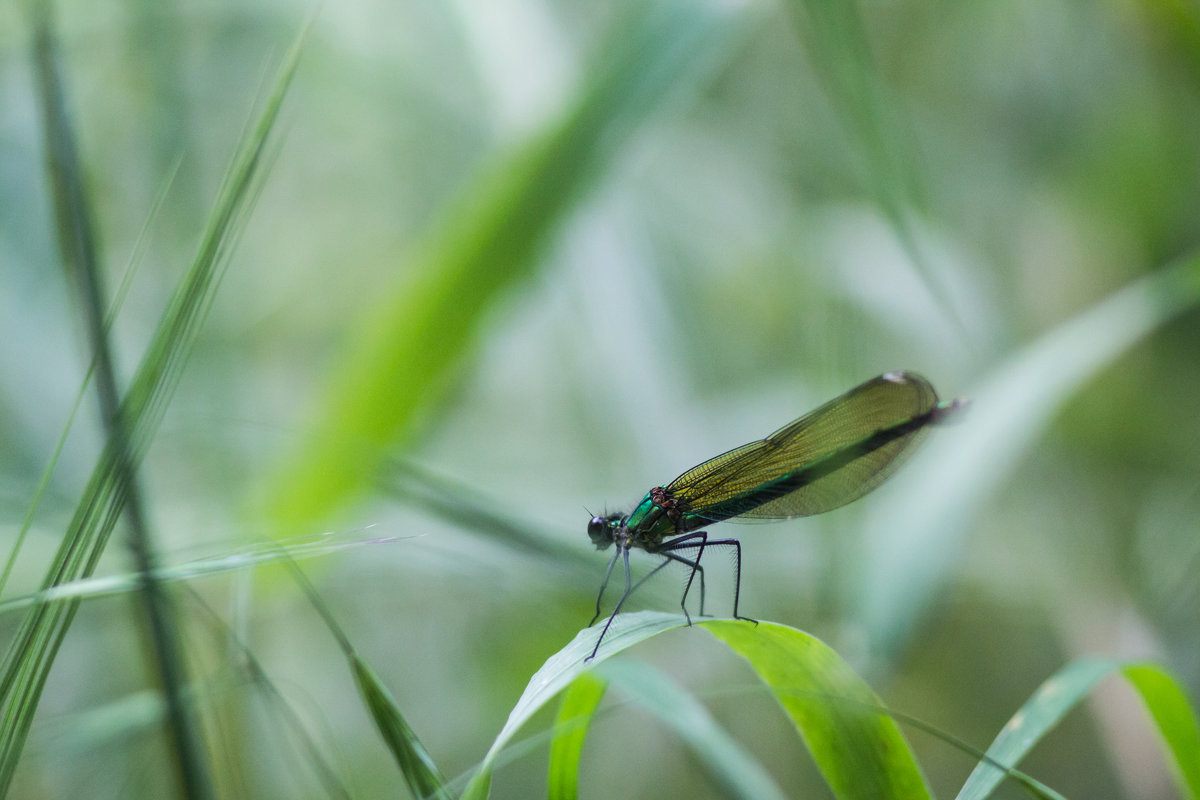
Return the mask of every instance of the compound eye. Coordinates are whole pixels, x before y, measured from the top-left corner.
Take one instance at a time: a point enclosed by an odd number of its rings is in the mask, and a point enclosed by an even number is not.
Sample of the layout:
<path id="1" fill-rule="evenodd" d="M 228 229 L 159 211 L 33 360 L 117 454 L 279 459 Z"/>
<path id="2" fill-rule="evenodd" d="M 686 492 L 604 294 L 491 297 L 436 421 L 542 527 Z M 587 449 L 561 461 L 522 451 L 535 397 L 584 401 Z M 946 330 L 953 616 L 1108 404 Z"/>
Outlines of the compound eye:
<path id="1" fill-rule="evenodd" d="M 595 515 L 588 523 L 588 534 L 592 539 L 596 539 L 602 537 L 607 524 L 604 518 Z"/>

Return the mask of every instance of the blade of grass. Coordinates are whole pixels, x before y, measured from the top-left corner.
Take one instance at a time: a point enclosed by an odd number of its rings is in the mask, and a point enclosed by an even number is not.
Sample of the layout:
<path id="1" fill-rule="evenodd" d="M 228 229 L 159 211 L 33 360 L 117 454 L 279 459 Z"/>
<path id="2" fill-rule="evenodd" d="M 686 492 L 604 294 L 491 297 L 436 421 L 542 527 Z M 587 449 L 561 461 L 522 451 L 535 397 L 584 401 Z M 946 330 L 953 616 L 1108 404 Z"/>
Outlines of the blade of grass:
<path id="1" fill-rule="evenodd" d="M 254 653 L 222 617 L 197 593 L 187 589 L 185 598 L 208 624 L 215 652 L 222 652 L 231 647 L 236 651 L 236 657 L 221 659 L 226 673 L 210 679 L 206 685 L 193 688 L 192 692 L 214 700 L 225 694 L 232 695 L 239 714 L 244 711 L 246 681 L 262 693 L 291 737 L 303 750 L 303 766 L 311 770 L 321 783 L 327 797 L 349 800 L 350 796 L 343 783 L 327 760 L 328 748 L 320 746 L 309 732 L 300 715 L 270 679 Z M 32 736 L 31 748 L 52 742 L 54 754 L 59 757 L 83 756 L 118 739 L 143 736 L 164 718 L 164 704 L 157 692 L 141 691 L 86 711 L 74 711 L 60 718 L 40 721 Z M 244 755 L 223 731 L 212 737 L 226 748 L 235 748 L 227 754 L 236 760 Z M 235 778 L 220 770 L 214 770 L 214 776 L 238 785 Z M 241 790 L 232 794 L 218 785 L 218 796 L 241 796 Z"/>
<path id="2" fill-rule="evenodd" d="M 162 582 L 188 581 L 220 573 L 250 569 L 286 560 L 297 560 L 322 556 L 356 547 L 397 542 L 414 537 L 378 537 L 351 539 L 342 536 L 332 540 L 327 533 L 295 538 L 286 542 L 274 542 L 247 546 L 225 554 L 194 559 L 177 565 L 156 568 L 155 580 Z M 32 593 L 11 598 L 0 603 L 0 615 L 45 603 L 72 598 L 94 598 L 125 593 L 138 589 L 142 582 L 141 576 L 135 572 L 69 581 Z"/>
<path id="3" fill-rule="evenodd" d="M 590 554 L 563 542 L 562 538 L 531 525 L 528 519 L 516 515 L 497 513 L 506 505 L 502 499 L 492 497 L 465 483 L 436 475 L 411 462 L 392 459 L 381 474 L 379 484 L 390 495 L 470 532 L 486 536 L 489 541 L 507 544 L 516 550 L 550 559 L 558 568 L 568 568 L 581 576 L 594 574 L 595 563 Z"/>
<path id="4" fill-rule="evenodd" d="M 166 702 L 167 735 L 171 745 L 180 788 L 186 797 L 200 800 L 214 796 L 201 734 L 186 706 L 183 693 L 188 677 L 175 632 L 177 628 L 171 595 L 153 578 L 155 557 L 136 466 L 128 441 L 127 423 L 122 411 L 112 352 L 107 332 L 102 271 L 96 247 L 91 208 L 87 200 L 53 40 L 50 3 L 39 4 L 35 17 L 36 59 L 52 188 L 58 225 L 60 253 L 78 287 L 85 325 L 92 350 L 97 395 L 118 482 L 125 492 L 124 514 L 129 526 L 129 543 L 141 580 L 140 590 L 158 681 Z"/>
<path id="5" fill-rule="evenodd" d="M 1181 794 L 1195 800 L 1200 799 L 1200 727 L 1195 710 L 1177 681 L 1155 664 L 1135 663 L 1122 666 L 1123 675 L 1139 693 L 1173 759 L 1173 766 Z"/>
<path id="6" fill-rule="evenodd" d="M 454 800 L 454 796 L 447 786 L 447 780 L 441 773 L 413 730 L 408 724 L 391 693 L 370 668 L 352 650 L 346 654 L 350 661 L 356 684 L 379 730 L 397 762 L 413 793 L 419 798 L 436 798 L 440 800 Z"/>
<path id="7" fill-rule="evenodd" d="M 121 407 L 121 416 L 127 426 L 128 452 L 135 465 L 140 462 L 153 437 L 201 322 L 205 317 L 234 238 L 248 217 L 249 201 L 261 176 L 261 162 L 267 140 L 299 56 L 301 37 L 288 54 L 258 122 L 242 144 L 204 231 L 199 252 L 177 287 L 149 345 Z M 78 599 L 37 605 L 24 618 L 6 653 L 0 672 L 0 796 L 9 788 L 50 669 L 79 605 Z M 128 496 L 111 440 L 103 450 L 43 584 L 43 589 L 71 580 L 92 575 Z"/>
<path id="8" fill-rule="evenodd" d="M 301 716 L 270 678 L 254 652 L 230 625 L 191 587 L 184 587 L 188 598 L 209 622 L 218 640 L 218 646 L 231 646 L 237 651 L 237 658 L 225 662 L 248 675 L 251 683 L 260 690 L 303 751 L 305 767 L 312 770 L 324 789 L 327 797 L 348 800 L 351 796 L 344 783 L 328 761 L 329 751 L 315 740 Z M 245 684 L 236 673 L 230 689 L 240 691 Z M 241 704 L 239 696 L 238 707 L 240 712 Z"/>
<path id="9" fill-rule="evenodd" d="M 726 795 L 751 800 L 784 800 L 785 796 L 762 765 L 735 740 L 719 727 L 702 704 L 659 671 L 635 661 L 619 660 L 605 662 L 596 669 L 600 674 L 643 709 L 653 714 L 664 724 L 670 727 L 690 747 L 700 763 L 722 787 Z"/>
<path id="10" fill-rule="evenodd" d="M 958 800 L 982 800 L 990 795 L 1006 774 L 998 765 L 1014 766 L 1103 679 L 1114 674 L 1122 674 L 1140 694 L 1174 758 L 1173 763 L 1181 791 L 1191 798 L 1200 797 L 1200 735 L 1195 714 L 1178 684 L 1156 665 L 1143 663 L 1122 664 L 1114 661 L 1083 659 L 1070 663 L 1045 682 L 1007 723 L 986 752 L 992 763 L 980 763 L 971 774 L 958 795 Z"/>
<path id="11" fill-rule="evenodd" d="M 563 696 L 555 723 L 550 750 L 547 778 L 548 785 L 547 800 L 578 800 L 578 772 L 582 749 L 594 716 L 607 690 L 608 682 L 592 673 L 583 673 L 570 684 Z"/>
<path id="12" fill-rule="evenodd" d="M 738 621 L 708 620 L 698 623 L 748 661 L 761 680 L 767 684 L 796 727 L 836 798 L 902 798 L 909 800 L 931 796 L 908 745 L 880 699 L 833 650 L 814 637 L 793 628 L 766 622 L 753 625 Z"/>
<path id="13" fill-rule="evenodd" d="M 869 506 L 864 524 L 863 552 L 868 554 L 856 598 L 856 615 L 862 622 L 873 648 L 887 657 L 895 654 L 941 586 L 949 564 L 967 537 L 971 518 L 978 515 L 991 494 L 1013 473 L 1022 457 L 1034 446 L 1057 410 L 1091 378 L 1138 341 L 1183 312 L 1200 304 L 1200 254 L 1192 254 L 1128 285 L 1014 355 L 969 393 L 973 404 L 961 424 L 930 441 L 913 465 L 880 490 L 880 497 Z"/>
<path id="14" fill-rule="evenodd" d="M 1015 768 L 1009 767 L 993 759 L 982 750 L 971 745 L 960 738 L 917 717 L 893 710 L 878 708 L 877 710 L 888 715 L 898 722 L 921 731 L 941 741 L 962 752 L 972 756 L 979 762 L 989 764 L 1005 776 L 1021 785 L 1031 796 L 1045 800 L 1066 800 L 1060 793 Z"/>
<path id="15" fill-rule="evenodd" d="M 75 419 L 91 381 L 95 366 L 95 357 L 85 374 L 62 429 L 36 487 L 13 545 L 8 554 L 3 571 L 0 575 L 0 595 L 2 595 L 27 536 L 32 526 L 42 499 L 49 485 Z M 162 183 L 141 230 L 117 291 L 104 323 L 104 330 L 107 335 L 127 296 L 138 267 L 141 263 L 152 222 L 157 219 L 177 173 L 178 161 Z"/>
<path id="16" fill-rule="evenodd" d="M 389 690 L 361 658 L 314 586 L 295 562 L 285 558 L 284 563 L 339 645 L 348 661 L 358 689 L 385 743 L 391 751 L 406 782 L 416 797 L 440 800 L 456 800 L 446 779 L 406 719 Z"/>
<path id="17" fill-rule="evenodd" d="M 593 667 L 631 646 L 666 631 L 686 626 L 686 619 L 681 615 L 645 611 L 617 615 L 593 660 L 584 661 L 592 653 L 605 621 L 580 631 L 570 643 L 549 658 L 531 678 L 522 694 L 462 795 L 463 800 L 482 800 L 489 795 L 491 774 L 497 757 L 524 723 L 535 713 L 580 676 Z"/>
<path id="18" fill-rule="evenodd" d="M 743 621 L 709 620 L 695 622 L 743 657 L 771 689 L 800 732 L 820 770 L 838 798 L 926 798 L 930 795 L 912 754 L 886 707 L 861 679 L 832 650 L 811 636 L 785 626 L 763 622 L 753 626 Z M 645 611 L 616 616 L 593 661 L 586 661 L 605 622 L 579 632 L 570 643 L 549 658 L 533 676 L 463 794 L 464 800 L 482 800 L 489 795 L 491 774 L 498 756 L 532 715 L 591 668 L 599 668 L 601 678 L 613 679 L 604 662 L 623 650 L 646 639 L 686 625 L 684 616 Z"/>
<path id="19" fill-rule="evenodd" d="M 322 518 L 369 487 L 387 446 L 407 444 L 436 405 L 456 370 L 477 343 L 487 308 L 534 273 L 541 251 L 579 199 L 612 162 L 631 133 L 670 98 L 702 84 L 741 28 L 732 19 L 743 3 L 659 0 L 631 6 L 634 12 L 599 50 L 575 102 L 563 115 L 519 149 L 484 172 L 444 215 L 397 286 L 390 287 L 351 335 L 344 362 L 332 380 L 316 426 L 268 487 L 267 512 L 284 529 Z"/>

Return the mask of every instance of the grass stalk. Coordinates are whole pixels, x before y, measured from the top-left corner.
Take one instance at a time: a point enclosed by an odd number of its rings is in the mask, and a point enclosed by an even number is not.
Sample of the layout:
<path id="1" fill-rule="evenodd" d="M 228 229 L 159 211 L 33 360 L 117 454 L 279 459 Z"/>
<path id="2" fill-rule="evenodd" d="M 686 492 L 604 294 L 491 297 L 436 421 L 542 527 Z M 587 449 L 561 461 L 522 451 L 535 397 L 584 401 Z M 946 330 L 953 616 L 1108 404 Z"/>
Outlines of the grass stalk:
<path id="1" fill-rule="evenodd" d="M 155 578 L 155 556 L 136 465 L 131 451 L 106 324 L 103 279 L 91 210 L 86 194 L 53 39 L 50 5 L 39 5 L 35 18 L 35 55 L 61 255 L 79 294 L 85 328 L 93 355 L 95 386 L 103 423 L 112 455 L 116 482 L 125 495 L 124 514 L 128 527 L 130 548 L 141 582 L 140 596 L 145 614 L 155 669 L 165 701 L 169 739 L 182 795 L 193 800 L 204 800 L 213 796 L 201 735 L 188 711 L 184 693 L 189 679 L 174 632 L 177 627 L 171 596 Z"/>

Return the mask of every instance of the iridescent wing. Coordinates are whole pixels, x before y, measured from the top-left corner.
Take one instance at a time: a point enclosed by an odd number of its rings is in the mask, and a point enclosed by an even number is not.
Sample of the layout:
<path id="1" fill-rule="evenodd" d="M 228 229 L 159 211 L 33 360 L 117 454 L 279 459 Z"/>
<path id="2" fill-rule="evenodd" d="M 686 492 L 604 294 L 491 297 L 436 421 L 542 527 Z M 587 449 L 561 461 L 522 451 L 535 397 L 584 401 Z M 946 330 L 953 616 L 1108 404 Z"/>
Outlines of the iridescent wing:
<path id="1" fill-rule="evenodd" d="M 868 493 L 889 477 L 927 432 L 929 424 L 938 420 L 949 404 L 939 404 L 935 390 L 927 380 L 915 373 L 893 372 L 871 379 L 766 437 L 714 457 L 677 477 L 666 489 L 676 501 L 682 516 L 679 531 L 693 530 L 709 522 L 737 517 L 766 519 L 814 515 L 840 507 Z"/>

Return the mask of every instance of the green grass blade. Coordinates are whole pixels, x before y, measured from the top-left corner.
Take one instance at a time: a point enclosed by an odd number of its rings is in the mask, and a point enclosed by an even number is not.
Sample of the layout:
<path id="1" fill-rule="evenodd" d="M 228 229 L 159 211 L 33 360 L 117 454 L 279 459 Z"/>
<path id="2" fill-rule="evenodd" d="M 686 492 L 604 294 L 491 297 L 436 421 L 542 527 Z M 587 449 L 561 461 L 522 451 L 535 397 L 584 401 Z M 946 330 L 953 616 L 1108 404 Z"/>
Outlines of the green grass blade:
<path id="1" fill-rule="evenodd" d="M 877 696 L 834 652 L 811 636 L 784 626 L 764 622 L 756 626 L 740 621 L 708 620 L 697 623 L 747 659 L 796 724 L 820 769 L 838 798 L 928 798 L 927 787 L 901 734 Z M 603 678 L 616 680 L 621 668 L 612 674 L 601 664 L 623 650 L 650 637 L 687 625 L 683 616 L 645 611 L 617 616 L 593 661 L 586 662 L 604 622 L 580 632 L 569 644 L 549 658 L 530 681 L 462 796 L 468 800 L 481 800 L 488 796 L 492 768 L 498 755 L 525 722 L 554 697 L 595 666 Z M 715 738 L 696 744 L 701 750 L 714 746 Z"/>
<path id="2" fill-rule="evenodd" d="M 1070 663 L 1045 682 L 1007 723 L 986 752 L 992 763 L 979 763 L 957 796 L 957 800 L 982 800 L 990 795 L 1006 775 L 999 765 L 1013 767 L 1052 729 L 1095 688 L 1102 679 L 1115 674 L 1122 674 L 1140 694 L 1173 756 L 1181 789 L 1191 798 L 1200 797 L 1200 735 L 1195 714 L 1178 684 L 1157 666 L 1144 663 L 1124 664 L 1115 661 L 1083 659 Z"/>
<path id="3" fill-rule="evenodd" d="M 583 746 L 594 715 L 607 690 L 608 682 L 591 673 L 584 673 L 574 680 L 567 689 L 560 704 L 549 755 L 547 800 L 578 800 L 578 771 Z"/>
<path id="4" fill-rule="evenodd" d="M 595 666 L 633 645 L 666 631 L 686 626 L 686 619 L 681 615 L 644 611 L 619 615 L 615 618 L 594 659 L 586 662 L 604 625 L 604 620 L 589 628 L 580 631 L 570 643 L 549 658 L 531 678 L 500 732 L 482 761 L 478 772 L 470 782 L 463 794 L 464 800 L 480 800 L 488 796 L 491 774 L 496 757 L 528 719 L 579 677 Z"/>
<path id="5" fill-rule="evenodd" d="M 131 389 L 122 402 L 121 414 L 128 427 L 128 453 L 135 467 L 145 454 L 179 378 L 183 364 L 210 305 L 233 239 L 246 219 L 266 143 L 301 51 L 299 39 L 285 60 L 263 112 L 234 159 L 227 182 L 206 224 L 199 253 L 180 281 L 133 378 Z M 0 672 L 0 796 L 9 789 L 51 666 L 80 604 L 77 599 L 37 605 L 28 612 L 8 648 Z M 111 440 L 99 459 L 43 583 L 43 588 L 92 575 L 124 506 L 127 491 Z"/>
<path id="6" fill-rule="evenodd" d="M 1177 681 L 1155 664 L 1144 663 L 1124 665 L 1122 673 L 1139 693 L 1157 727 L 1173 759 L 1173 765 L 1181 794 L 1194 800 L 1200 799 L 1200 727 L 1195 710 Z"/>
<path id="7" fill-rule="evenodd" d="M 1006 725 L 987 751 L 987 756 L 999 765 L 1015 767 L 1026 753 L 1093 689 L 1098 682 L 1119 669 L 1117 662 L 1085 659 L 1071 663 L 1041 685 L 1038 689 Z M 957 796 L 957 800 L 981 800 L 991 794 L 1006 775 L 998 766 L 981 762 L 971 774 Z"/>
<path id="8" fill-rule="evenodd" d="M 361 696 L 384 742 L 391 751 L 407 783 L 418 798 L 432 797 L 441 800 L 454 800 L 454 794 L 449 788 L 446 780 L 406 719 L 390 692 L 358 654 L 350 640 L 319 593 L 301 569 L 292 560 L 284 558 L 284 563 L 337 642 L 347 659 Z"/>
<path id="9" fill-rule="evenodd" d="M 49 4 L 43 4 L 36 16 L 36 54 L 51 180 L 60 237 L 60 252 L 78 288 L 78 298 L 91 347 L 97 396 L 119 484 L 123 490 L 130 548 L 141 580 L 140 597 L 145 612 L 154 665 L 167 707 L 167 730 L 181 789 L 186 797 L 200 799 L 214 796 L 202 735 L 185 701 L 184 690 L 188 682 L 186 666 L 181 656 L 173 598 L 155 579 L 153 565 L 156 559 L 135 459 L 130 449 L 127 422 L 123 414 L 105 312 L 103 276 L 95 240 L 91 206 L 87 200 L 54 41 Z"/>
<path id="10" fill-rule="evenodd" d="M 906 799 L 929 798 L 929 791 L 908 745 L 878 697 L 834 651 L 814 637 L 797 630 L 773 623 L 761 622 L 756 626 L 742 621 L 712 620 L 698 623 L 744 658 L 769 688 L 794 723 L 836 798 Z"/>
<path id="11" fill-rule="evenodd" d="M 81 383 L 59 436 L 32 496 L 19 530 L 0 574 L 0 595 L 2 595 L 32 526 L 42 499 L 50 482 L 90 383 L 95 367 L 94 359 Z M 179 162 L 163 182 L 140 233 L 135 247 L 104 323 L 106 336 L 123 305 L 144 252 L 152 222 L 157 219 L 174 179 Z M 4 604 L 0 604 L 0 613 L 3 613 Z"/>
<path id="12" fill-rule="evenodd" d="M 362 546 L 379 545 L 401 541 L 408 537 L 331 538 L 325 533 L 285 541 L 245 546 L 221 555 L 198 558 L 179 564 L 155 568 L 155 580 L 162 582 L 189 581 L 221 573 L 251 569 L 283 561 L 292 561 L 323 556 Z M 142 576 L 138 573 L 121 573 L 64 582 L 36 592 L 11 598 L 0 603 L 0 616 L 41 604 L 75 598 L 90 599 L 132 592 L 142 585 Z"/>
<path id="13" fill-rule="evenodd" d="M 284 727 L 301 749 L 304 762 L 311 770 L 323 787 L 326 797 L 349 800 L 350 794 L 334 768 L 329 762 L 329 749 L 316 740 L 301 715 L 270 678 L 266 670 L 254 652 L 238 632 L 199 595 L 185 586 L 193 607 L 208 619 L 210 629 L 224 647 L 233 646 L 237 655 L 232 661 L 248 679 L 249 684 L 257 688 Z M 225 684 L 239 694 L 246 685 L 238 676 L 232 685 Z"/>
<path id="14" fill-rule="evenodd" d="M 468 484 L 436 475 L 409 461 L 390 460 L 379 476 L 379 485 L 382 491 L 411 507 L 417 508 L 491 542 L 504 544 L 514 550 L 546 558 L 562 569 L 569 569 L 581 577 L 595 575 L 595 564 L 593 555 L 563 541 L 561 536 L 539 528 L 526 517 L 514 511 L 503 511 L 508 503 L 504 498 L 489 495 Z"/>
<path id="15" fill-rule="evenodd" d="M 320 518 L 369 486 L 387 446 L 407 444 L 435 406 L 460 364 L 476 344 L 487 308 L 535 272 L 540 252 L 596 177 L 605 173 L 628 136 L 671 97 L 702 84 L 742 27 L 731 20 L 740 3 L 661 0 L 648 4 L 633 4 L 634 12 L 599 51 L 576 100 L 562 116 L 518 150 L 486 171 L 446 212 L 397 285 L 387 288 L 351 336 L 346 358 L 332 380 L 316 426 L 270 487 L 266 509 L 285 528 Z"/>
<path id="16" fill-rule="evenodd" d="M 949 564 L 966 540 L 971 522 L 997 488 L 1012 475 L 1021 459 L 1032 449 L 1058 409 L 1088 381 L 1129 348 L 1178 315 L 1200 304 L 1200 255 L 1193 254 L 1137 280 L 1017 353 L 969 393 L 973 403 L 963 422 L 930 441 L 917 463 L 893 479 L 866 512 L 863 552 L 869 554 L 856 597 L 859 605 L 857 612 L 875 649 L 891 654 L 906 641 L 913 626 L 942 584 Z"/>
<path id="17" fill-rule="evenodd" d="M 349 656 L 356 684 L 376 724 L 399 766 L 412 792 L 419 798 L 436 798 L 440 800 L 454 800 L 454 795 L 447 787 L 447 782 L 413 730 L 408 724 L 390 692 L 374 673 L 353 651 Z"/>
<path id="18" fill-rule="evenodd" d="M 704 706 L 658 670 L 634 661 L 608 661 L 598 668 L 599 672 L 641 708 L 653 714 L 663 723 L 669 726 L 692 750 L 697 760 L 719 783 L 727 796 L 755 800 L 784 800 L 785 796 L 762 765 L 736 741 L 718 726 Z"/>
<path id="19" fill-rule="evenodd" d="M 831 3 L 820 0 L 791 0 L 786 4 L 792 13 L 811 61 L 830 101 L 841 117 L 844 126 L 856 141 L 865 165 L 865 178 L 886 214 L 894 217 L 924 193 L 913 166 L 921 163 L 913 151 L 911 134 L 894 105 L 894 95 L 888 92 L 876 66 L 864 22 L 855 2 Z"/>

